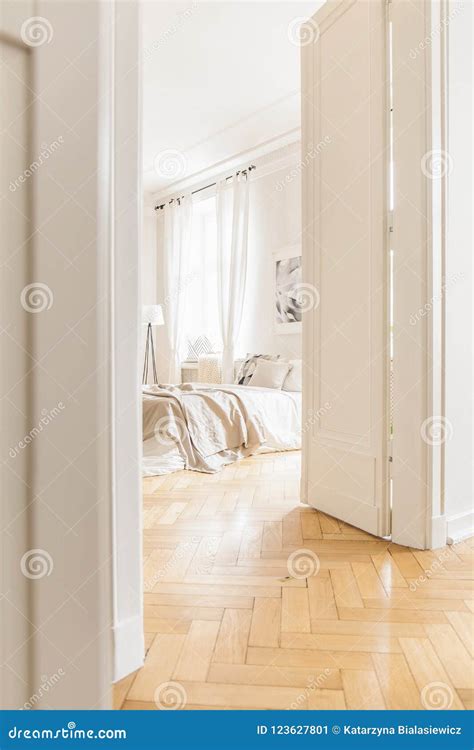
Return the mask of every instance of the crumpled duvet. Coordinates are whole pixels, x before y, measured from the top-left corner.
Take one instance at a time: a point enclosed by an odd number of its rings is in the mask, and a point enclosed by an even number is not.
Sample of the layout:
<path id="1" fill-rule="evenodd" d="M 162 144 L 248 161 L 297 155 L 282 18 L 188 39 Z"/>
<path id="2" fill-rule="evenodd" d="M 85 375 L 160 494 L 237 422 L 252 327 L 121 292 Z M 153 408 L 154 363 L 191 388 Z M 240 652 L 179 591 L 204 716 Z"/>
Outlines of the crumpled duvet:
<path id="1" fill-rule="evenodd" d="M 239 393 L 240 387 L 222 385 L 216 386 L 189 383 L 178 386 L 147 385 L 143 387 L 143 441 L 154 438 L 159 447 L 176 447 L 187 469 L 209 473 L 219 471 L 223 466 L 255 452 L 266 444 L 266 433 L 263 420 L 257 410 L 250 411 Z"/>

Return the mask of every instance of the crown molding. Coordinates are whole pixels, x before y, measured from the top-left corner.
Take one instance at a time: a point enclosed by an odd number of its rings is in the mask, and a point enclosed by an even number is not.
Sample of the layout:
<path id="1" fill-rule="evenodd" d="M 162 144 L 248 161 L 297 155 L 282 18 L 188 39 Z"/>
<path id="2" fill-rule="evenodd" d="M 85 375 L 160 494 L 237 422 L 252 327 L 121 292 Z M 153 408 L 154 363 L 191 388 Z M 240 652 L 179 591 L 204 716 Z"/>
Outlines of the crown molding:
<path id="1" fill-rule="evenodd" d="M 172 184 L 160 191 L 145 193 L 145 202 L 148 203 L 150 195 L 154 204 L 168 200 L 179 194 L 202 188 L 211 181 L 215 181 L 228 175 L 228 173 L 254 162 L 259 162 L 256 167 L 265 169 L 265 175 L 271 172 L 266 170 L 270 163 L 274 163 L 276 159 L 283 162 L 279 168 L 284 168 L 287 161 L 292 162 L 299 154 L 298 145 L 301 135 L 301 128 L 295 128 L 276 137 L 259 144 L 254 148 L 246 150 Z M 253 173 L 251 180 L 258 179 L 261 175 Z"/>

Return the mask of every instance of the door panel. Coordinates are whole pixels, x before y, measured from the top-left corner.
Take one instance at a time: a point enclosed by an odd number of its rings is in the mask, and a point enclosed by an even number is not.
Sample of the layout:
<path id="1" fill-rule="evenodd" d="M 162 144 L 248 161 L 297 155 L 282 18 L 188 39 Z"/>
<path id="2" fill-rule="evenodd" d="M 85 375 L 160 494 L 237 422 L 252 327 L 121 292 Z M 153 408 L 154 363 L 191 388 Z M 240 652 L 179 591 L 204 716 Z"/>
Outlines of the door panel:
<path id="1" fill-rule="evenodd" d="M 390 531 L 387 448 L 388 444 L 388 311 L 387 307 L 388 253 L 387 205 L 388 147 L 387 24 L 385 1 L 368 2 L 347 0 L 329 3 L 311 19 L 312 41 L 303 48 L 302 67 L 303 118 L 302 157 L 316 151 L 317 157 L 308 161 L 303 177 L 303 281 L 312 289 L 313 306 L 304 316 L 303 329 L 305 373 L 304 388 L 304 413 L 308 416 L 303 441 L 303 496 L 309 504 L 374 534 L 385 535 Z"/>

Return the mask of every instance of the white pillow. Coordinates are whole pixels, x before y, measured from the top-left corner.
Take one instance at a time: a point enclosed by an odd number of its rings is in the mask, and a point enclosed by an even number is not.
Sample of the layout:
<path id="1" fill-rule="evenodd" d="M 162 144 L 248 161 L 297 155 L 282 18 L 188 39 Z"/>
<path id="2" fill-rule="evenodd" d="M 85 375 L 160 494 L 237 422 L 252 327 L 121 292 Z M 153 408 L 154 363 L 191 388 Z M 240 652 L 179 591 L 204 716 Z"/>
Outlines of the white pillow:
<path id="1" fill-rule="evenodd" d="M 281 389 L 283 384 L 291 366 L 288 362 L 277 362 L 260 359 L 258 362 L 255 370 L 248 384 L 249 386 L 266 387 L 266 388 Z"/>
<path id="2" fill-rule="evenodd" d="M 302 391 L 302 360 L 290 360 L 289 363 L 292 366 L 286 377 L 281 390 L 287 391 L 300 392 Z"/>

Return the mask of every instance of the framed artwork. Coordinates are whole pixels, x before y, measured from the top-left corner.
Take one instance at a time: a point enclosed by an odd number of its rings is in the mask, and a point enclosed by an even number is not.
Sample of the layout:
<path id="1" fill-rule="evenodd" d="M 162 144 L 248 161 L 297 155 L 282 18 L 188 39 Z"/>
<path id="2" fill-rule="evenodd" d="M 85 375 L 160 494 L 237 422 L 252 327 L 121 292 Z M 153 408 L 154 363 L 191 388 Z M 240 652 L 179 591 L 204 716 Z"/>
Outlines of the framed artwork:
<path id="1" fill-rule="evenodd" d="M 302 327 L 302 315 L 300 291 L 302 284 L 302 261 L 301 248 L 298 244 L 280 249 L 273 254 L 274 302 L 274 320 L 276 333 L 287 334 L 300 332 Z"/>

